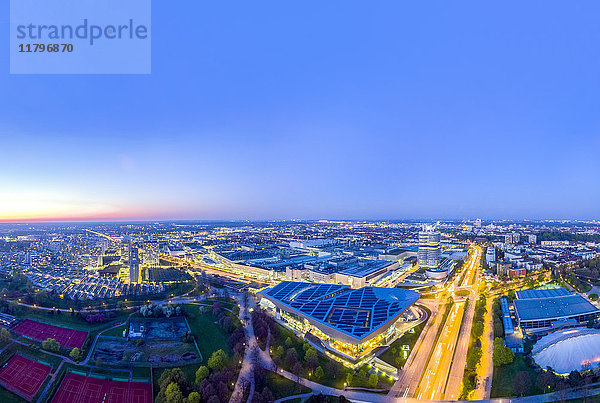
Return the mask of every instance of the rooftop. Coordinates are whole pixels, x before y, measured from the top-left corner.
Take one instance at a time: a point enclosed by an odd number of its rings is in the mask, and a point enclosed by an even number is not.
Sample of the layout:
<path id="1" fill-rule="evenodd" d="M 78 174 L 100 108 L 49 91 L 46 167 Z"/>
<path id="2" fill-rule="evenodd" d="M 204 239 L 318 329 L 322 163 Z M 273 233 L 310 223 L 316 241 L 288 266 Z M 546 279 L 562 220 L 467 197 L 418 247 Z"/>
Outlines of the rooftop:
<path id="1" fill-rule="evenodd" d="M 572 294 L 564 288 L 547 288 L 545 289 L 540 289 L 528 290 L 516 291 L 516 295 L 518 299 L 523 300 L 521 299 L 544 298 L 548 298 L 566 296 Z"/>
<path id="2" fill-rule="evenodd" d="M 348 264 L 342 265 L 343 269 L 338 272 L 341 274 L 347 275 L 355 277 L 364 277 L 379 270 L 383 269 L 393 264 L 393 262 L 380 260 L 369 260 L 361 259 L 360 261 Z"/>
<path id="3" fill-rule="evenodd" d="M 368 339 L 370 335 L 387 323 L 398 318 L 405 310 L 419 298 L 419 294 L 412 290 L 369 287 L 365 287 L 358 289 L 352 289 L 345 285 L 333 284 L 324 284 L 284 281 L 272 288 L 265 289 L 259 293 L 273 302 L 283 305 L 307 318 L 348 335 L 359 343 Z"/>
<path id="4" fill-rule="evenodd" d="M 560 318 L 586 314 L 600 311 L 582 296 L 574 294 L 564 296 L 558 296 L 547 298 L 535 298 L 517 299 L 513 301 L 520 320 L 546 320 L 556 318 Z"/>

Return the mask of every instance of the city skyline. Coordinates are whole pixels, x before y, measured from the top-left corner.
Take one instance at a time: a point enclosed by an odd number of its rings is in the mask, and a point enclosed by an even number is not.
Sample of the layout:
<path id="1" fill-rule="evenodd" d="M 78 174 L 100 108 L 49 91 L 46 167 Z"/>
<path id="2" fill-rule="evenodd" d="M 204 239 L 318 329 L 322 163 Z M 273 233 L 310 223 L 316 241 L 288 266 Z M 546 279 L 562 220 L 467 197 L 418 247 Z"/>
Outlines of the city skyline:
<path id="1" fill-rule="evenodd" d="M 597 93 L 600 86 L 600 59 L 594 50 L 600 37 L 594 17 L 600 6 L 588 1 L 575 8 L 556 2 L 495 6 L 468 2 L 450 5 L 439 2 L 432 8 L 383 2 L 366 10 L 359 2 L 293 5 L 270 2 L 249 5 L 187 4 L 185 11 L 156 1 L 153 5 L 152 75 L 108 76 L 0 75 L 0 128 L 0 221 L 85 221 L 208 219 L 504 219 L 599 219 L 600 213 L 599 162 L 595 152 L 600 146 Z M 0 52 L 4 73 L 8 72 L 8 52 Z"/>

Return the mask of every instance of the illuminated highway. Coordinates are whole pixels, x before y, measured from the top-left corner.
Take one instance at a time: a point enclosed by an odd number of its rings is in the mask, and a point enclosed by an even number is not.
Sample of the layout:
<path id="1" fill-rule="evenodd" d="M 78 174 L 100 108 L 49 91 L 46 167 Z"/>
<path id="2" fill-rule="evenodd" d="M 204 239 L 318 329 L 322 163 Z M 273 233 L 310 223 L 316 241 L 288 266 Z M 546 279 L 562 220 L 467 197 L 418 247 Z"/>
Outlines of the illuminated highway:
<path id="1" fill-rule="evenodd" d="M 443 398 L 447 383 L 447 377 L 452 361 L 455 346 L 458 338 L 465 307 L 465 302 L 460 302 L 453 305 L 444 327 L 430 359 L 429 363 L 419 387 L 416 397 L 420 400 L 439 400 Z"/>
<path id="2" fill-rule="evenodd" d="M 398 380 L 388 395 L 390 397 L 409 398 L 414 397 L 420 400 L 458 399 L 460 394 L 466 357 L 474 313 L 474 308 L 476 297 L 474 286 L 478 283 L 480 271 L 481 247 L 472 247 L 466 263 L 461 272 L 456 274 L 456 279 L 446 284 L 435 300 L 423 300 L 418 301 L 429 306 L 434 305 L 437 309 L 432 310 L 432 318 L 418 340 L 413 351 L 400 375 Z M 453 295 L 454 301 L 445 323 L 441 323 L 448 295 Z M 469 296 L 468 307 L 464 296 L 457 296 L 454 292 L 459 290 L 467 291 Z M 439 331 L 439 339 L 435 340 Z"/>

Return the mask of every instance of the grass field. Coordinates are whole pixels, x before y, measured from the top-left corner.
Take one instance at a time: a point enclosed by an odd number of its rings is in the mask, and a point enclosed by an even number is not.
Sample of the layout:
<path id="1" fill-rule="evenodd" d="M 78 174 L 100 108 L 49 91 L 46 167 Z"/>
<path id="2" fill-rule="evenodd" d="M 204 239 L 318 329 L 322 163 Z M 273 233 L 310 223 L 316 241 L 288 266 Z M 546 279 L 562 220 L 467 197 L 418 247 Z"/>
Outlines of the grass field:
<path id="1" fill-rule="evenodd" d="M 132 374 L 133 378 L 146 378 L 150 379 L 151 377 L 151 369 L 148 367 L 135 367 L 133 368 L 132 369 Z"/>
<path id="2" fill-rule="evenodd" d="M 272 392 L 275 399 L 279 399 L 293 395 L 307 393 L 311 391 L 311 389 L 305 386 L 301 385 L 278 374 L 271 371 L 267 371 L 265 382 L 266 386 Z"/>
<path id="3" fill-rule="evenodd" d="M 119 326 L 118 326 L 108 330 L 102 333 L 102 336 L 123 337 L 123 332 L 126 328 L 127 324 Z"/>
<path id="4" fill-rule="evenodd" d="M 48 311 L 43 311 L 31 308 L 19 306 L 18 310 L 17 317 L 30 319 L 58 326 L 66 327 L 71 329 L 87 331 L 89 332 L 98 329 L 106 328 L 109 324 L 120 320 L 124 320 L 133 310 L 121 311 L 115 311 L 115 317 L 104 323 L 91 325 L 78 317 L 69 313 L 53 314 L 49 314 Z"/>
<path id="5" fill-rule="evenodd" d="M 492 381 L 491 398 L 516 396 L 517 394 L 513 389 L 513 380 L 518 372 L 523 371 L 527 372 L 530 376 L 531 380 L 531 386 L 529 392 L 525 395 L 530 395 L 544 393 L 536 387 L 537 372 L 526 364 L 521 354 L 516 354 L 512 363 L 498 367 L 494 367 L 494 375 Z"/>
<path id="6" fill-rule="evenodd" d="M 200 306 L 194 305 L 186 305 L 186 311 L 195 317 L 187 317 L 190 328 L 195 338 L 203 358 L 204 364 L 212 354 L 214 352 L 221 349 L 229 355 L 232 353 L 227 343 L 228 335 L 218 324 L 214 323 L 215 320 L 210 310 Z"/>

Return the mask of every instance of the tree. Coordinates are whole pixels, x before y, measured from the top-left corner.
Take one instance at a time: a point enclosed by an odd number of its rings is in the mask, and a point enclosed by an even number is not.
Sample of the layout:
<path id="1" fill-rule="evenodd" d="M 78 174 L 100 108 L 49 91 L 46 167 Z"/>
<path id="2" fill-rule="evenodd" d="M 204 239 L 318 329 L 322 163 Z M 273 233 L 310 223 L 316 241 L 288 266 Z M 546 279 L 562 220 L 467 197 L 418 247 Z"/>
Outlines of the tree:
<path id="1" fill-rule="evenodd" d="M 207 403 L 220 403 L 221 401 L 217 395 L 212 395 L 207 401 Z"/>
<path id="2" fill-rule="evenodd" d="M 327 374 L 335 379 L 337 379 L 337 378 L 340 374 L 341 368 L 340 370 L 340 365 L 337 361 L 333 360 L 328 360 L 327 364 L 326 365 L 326 370 Z"/>
<path id="3" fill-rule="evenodd" d="M 506 364 L 508 364 L 512 362 L 514 358 L 514 353 L 508 348 L 504 346 L 504 341 L 500 338 L 495 338 L 493 348 L 493 360 L 494 366 L 500 366 Z"/>
<path id="4" fill-rule="evenodd" d="M 200 403 L 200 396 L 198 392 L 191 392 L 188 397 L 187 400 L 188 403 Z"/>
<path id="5" fill-rule="evenodd" d="M 548 371 L 541 371 L 537 377 L 536 381 L 536 385 L 539 389 L 544 391 L 545 392 L 554 388 L 556 384 L 556 380 L 555 377 L 552 372 Z"/>
<path id="6" fill-rule="evenodd" d="M 513 382 L 514 390 L 518 395 L 522 396 L 529 392 L 531 385 L 531 379 L 529 375 L 526 371 L 519 371 L 516 375 Z"/>
<path id="7" fill-rule="evenodd" d="M 72 349 L 69 355 L 75 361 L 79 361 L 80 352 L 78 348 L 76 347 Z"/>
<path id="8" fill-rule="evenodd" d="M 168 386 L 165 392 L 165 395 L 167 403 L 183 403 L 183 396 L 181 391 L 177 383 L 173 382 L 168 385 Z"/>
<path id="9" fill-rule="evenodd" d="M 573 387 L 579 386 L 583 383 L 583 379 L 579 371 L 575 370 L 571 371 L 567 379 L 570 386 Z"/>
<path id="10" fill-rule="evenodd" d="M 292 369 L 292 373 L 297 376 L 297 380 L 298 382 L 301 372 L 302 374 L 303 367 L 298 361 L 293 367 Z"/>
<path id="11" fill-rule="evenodd" d="M 316 349 L 313 346 L 306 351 L 305 356 L 305 360 L 307 364 L 311 369 L 315 368 L 318 364 L 318 357 Z"/>
<path id="12" fill-rule="evenodd" d="M 180 389 L 180 390 L 187 391 L 188 387 L 186 376 L 180 368 L 174 368 L 172 369 L 166 369 L 161 375 L 158 382 L 160 390 L 166 391 L 167 387 L 172 383 L 176 383 Z"/>
<path id="13" fill-rule="evenodd" d="M 208 361 L 208 367 L 214 371 L 219 371 L 225 367 L 227 363 L 228 357 L 226 353 L 221 349 L 219 350 L 214 352 L 211 356 Z"/>
<path id="14" fill-rule="evenodd" d="M 352 373 L 348 373 L 346 377 L 346 380 L 347 386 L 351 386 L 353 383 L 354 379 L 354 375 Z"/>
<path id="15" fill-rule="evenodd" d="M 195 384 L 199 386 L 203 380 L 207 378 L 209 375 L 209 371 L 207 367 L 205 366 L 200 366 L 196 372 L 195 377 Z"/>
<path id="16" fill-rule="evenodd" d="M 317 381 L 321 379 L 325 376 L 325 374 L 321 366 L 318 366 L 315 370 L 314 375 Z"/>
<path id="17" fill-rule="evenodd" d="M 483 322 L 478 322 L 480 321 L 473 323 L 472 332 L 473 336 L 476 338 L 480 338 L 482 335 L 484 330 L 484 326 Z"/>
<path id="18" fill-rule="evenodd" d="M 379 379 L 377 375 L 375 374 L 371 374 L 369 378 L 369 387 L 373 388 L 377 387 L 377 386 Z"/>
<path id="19" fill-rule="evenodd" d="M 471 370 L 475 370 L 476 367 L 480 361 L 482 354 L 482 350 L 480 346 L 476 346 L 472 346 L 468 351 L 467 356 L 467 363 L 466 361 L 467 368 Z"/>
<path id="20" fill-rule="evenodd" d="M 271 402 L 275 401 L 275 399 L 272 393 L 269 388 L 265 386 L 263 389 L 261 396 L 263 402 Z"/>
<path id="21" fill-rule="evenodd" d="M 0 331 L 0 342 L 1 340 L 4 344 L 5 343 L 9 342 L 11 338 L 11 334 L 10 333 L 7 329 L 3 328 Z"/>
<path id="22" fill-rule="evenodd" d="M 42 348 L 48 351 L 55 352 L 59 352 L 61 347 L 59 342 L 52 338 L 49 338 L 42 342 Z"/>
<path id="23" fill-rule="evenodd" d="M 291 338 L 291 337 L 288 336 L 285 341 L 286 348 L 287 346 L 288 348 L 293 346 L 293 342 Z"/>
<path id="24" fill-rule="evenodd" d="M 298 360 L 297 353 L 295 349 L 293 348 L 289 348 L 286 352 L 286 356 L 285 360 L 288 365 L 288 366 L 292 367 Z"/>

